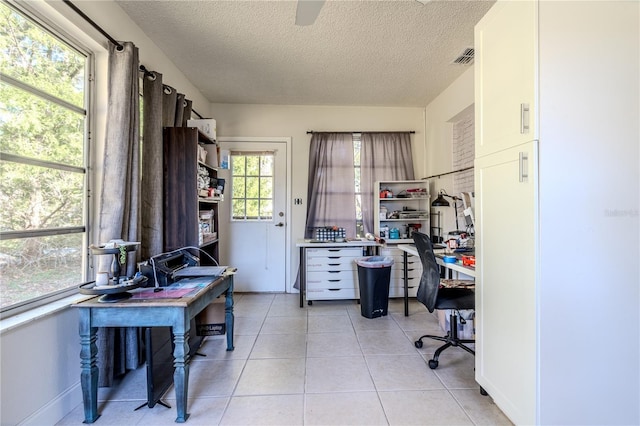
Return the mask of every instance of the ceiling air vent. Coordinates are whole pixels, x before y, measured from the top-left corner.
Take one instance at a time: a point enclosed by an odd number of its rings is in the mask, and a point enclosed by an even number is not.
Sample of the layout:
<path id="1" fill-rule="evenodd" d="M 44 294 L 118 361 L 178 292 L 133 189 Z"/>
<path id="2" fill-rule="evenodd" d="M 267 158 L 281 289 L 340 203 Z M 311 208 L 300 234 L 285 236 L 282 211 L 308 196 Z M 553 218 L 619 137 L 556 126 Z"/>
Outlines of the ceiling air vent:
<path id="1" fill-rule="evenodd" d="M 463 52 L 455 59 L 454 59 L 452 63 L 455 64 L 460 64 L 465 65 L 470 64 L 473 62 L 474 58 L 474 48 L 465 48 Z"/>

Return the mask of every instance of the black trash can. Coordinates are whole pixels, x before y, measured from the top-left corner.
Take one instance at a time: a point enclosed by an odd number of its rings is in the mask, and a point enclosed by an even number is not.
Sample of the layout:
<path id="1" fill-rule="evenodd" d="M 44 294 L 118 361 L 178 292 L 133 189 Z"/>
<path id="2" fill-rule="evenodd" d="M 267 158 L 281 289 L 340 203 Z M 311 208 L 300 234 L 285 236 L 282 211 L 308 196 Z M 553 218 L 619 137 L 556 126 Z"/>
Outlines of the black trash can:
<path id="1" fill-rule="evenodd" d="M 388 309 L 389 292 L 391 269 L 393 262 L 393 258 L 380 256 L 372 256 L 355 260 L 358 266 L 358 276 L 360 295 L 361 315 L 367 318 L 374 318 L 387 315 Z"/>

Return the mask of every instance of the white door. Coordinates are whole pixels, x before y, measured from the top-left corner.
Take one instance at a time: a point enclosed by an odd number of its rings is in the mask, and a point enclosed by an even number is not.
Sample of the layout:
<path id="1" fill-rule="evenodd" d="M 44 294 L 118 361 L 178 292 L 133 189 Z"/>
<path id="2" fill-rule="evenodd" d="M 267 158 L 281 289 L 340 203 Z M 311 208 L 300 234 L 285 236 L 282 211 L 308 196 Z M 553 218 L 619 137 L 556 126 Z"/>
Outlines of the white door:
<path id="1" fill-rule="evenodd" d="M 229 170 L 220 170 L 220 174 L 226 178 L 224 194 L 224 206 L 221 210 L 219 223 L 221 243 L 220 251 L 222 264 L 234 267 L 238 270 L 234 278 L 234 290 L 241 292 L 285 292 L 287 263 L 286 258 L 287 212 L 286 198 L 287 192 L 287 142 L 223 141 L 220 144 L 221 151 L 229 151 Z"/>

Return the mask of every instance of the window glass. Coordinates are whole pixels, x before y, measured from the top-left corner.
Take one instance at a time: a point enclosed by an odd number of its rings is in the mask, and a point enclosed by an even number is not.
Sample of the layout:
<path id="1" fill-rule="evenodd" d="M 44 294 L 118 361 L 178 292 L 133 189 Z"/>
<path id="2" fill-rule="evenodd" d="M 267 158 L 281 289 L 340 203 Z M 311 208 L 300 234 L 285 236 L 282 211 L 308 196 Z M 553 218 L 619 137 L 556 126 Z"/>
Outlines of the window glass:
<path id="1" fill-rule="evenodd" d="M 0 309 L 3 313 L 19 305 L 31 306 L 33 300 L 45 298 L 75 287 L 86 279 L 86 220 L 87 214 L 86 161 L 88 116 L 86 105 L 88 82 L 89 57 L 21 11 L 2 1 L 0 5 L 0 70 L 3 76 L 0 90 L 0 206 Z"/>
<path id="2" fill-rule="evenodd" d="M 0 62 L 0 70 L 5 74 L 21 82 L 65 101 L 80 108 L 84 108 L 85 76 L 86 57 L 66 43 L 25 16 L 12 9 L 7 5 L 3 3 L 0 9 L 2 23 L 0 33 L 0 48 L 3 58 Z"/>
<path id="3" fill-rule="evenodd" d="M 273 219 L 273 175 L 274 159 L 273 154 L 232 153 L 231 157 L 232 163 L 232 220 L 239 220 L 252 221 Z"/>

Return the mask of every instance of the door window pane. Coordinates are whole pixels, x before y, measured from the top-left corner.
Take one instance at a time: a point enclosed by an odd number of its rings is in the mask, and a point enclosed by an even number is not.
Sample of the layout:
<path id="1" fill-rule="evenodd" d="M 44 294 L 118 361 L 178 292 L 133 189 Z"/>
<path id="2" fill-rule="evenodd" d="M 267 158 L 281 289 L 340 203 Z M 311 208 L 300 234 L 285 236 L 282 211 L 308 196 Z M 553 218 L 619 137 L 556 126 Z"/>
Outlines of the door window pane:
<path id="1" fill-rule="evenodd" d="M 254 154 L 250 153 L 235 153 L 231 152 L 232 168 L 232 220 L 257 221 L 273 220 L 273 173 L 274 159 L 273 154 L 269 153 Z"/>

